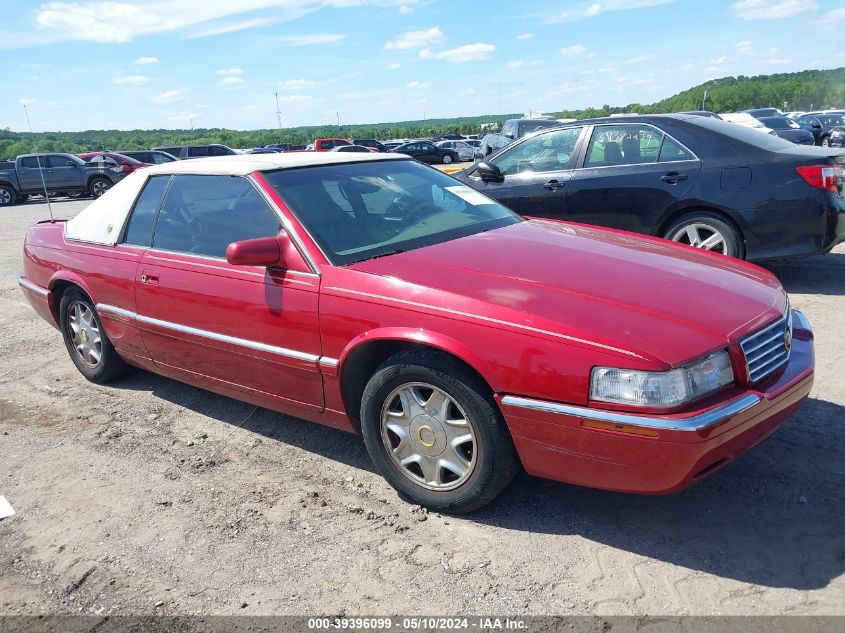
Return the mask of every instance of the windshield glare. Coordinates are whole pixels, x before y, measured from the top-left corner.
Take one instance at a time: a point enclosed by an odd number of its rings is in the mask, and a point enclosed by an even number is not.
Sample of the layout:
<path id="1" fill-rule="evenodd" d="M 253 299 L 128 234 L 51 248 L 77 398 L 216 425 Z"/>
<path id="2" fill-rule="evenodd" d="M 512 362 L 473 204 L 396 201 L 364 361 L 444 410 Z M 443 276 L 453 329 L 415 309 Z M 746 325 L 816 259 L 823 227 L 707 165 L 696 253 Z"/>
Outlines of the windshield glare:
<path id="1" fill-rule="evenodd" d="M 387 160 L 287 169 L 264 173 L 265 177 L 334 265 L 345 265 L 371 258 L 439 243 L 520 222 L 519 217 L 501 205 L 443 173 L 412 160 Z"/>

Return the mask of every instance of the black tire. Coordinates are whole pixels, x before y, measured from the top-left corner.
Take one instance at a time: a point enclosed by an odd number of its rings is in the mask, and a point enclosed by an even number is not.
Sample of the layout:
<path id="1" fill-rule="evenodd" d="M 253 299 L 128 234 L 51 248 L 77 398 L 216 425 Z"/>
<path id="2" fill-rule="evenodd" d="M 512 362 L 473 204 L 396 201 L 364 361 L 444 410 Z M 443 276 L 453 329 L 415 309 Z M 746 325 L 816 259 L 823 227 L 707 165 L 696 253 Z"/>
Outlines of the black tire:
<path id="1" fill-rule="evenodd" d="M 823 147 L 830 147 L 830 136 L 826 136 L 821 139 L 820 145 Z"/>
<path id="2" fill-rule="evenodd" d="M 707 248 L 713 252 L 719 252 L 724 255 L 741 259 L 744 257 L 743 241 L 738 230 L 728 221 L 716 214 L 705 211 L 694 211 L 679 218 L 668 227 L 662 236 L 663 238 L 695 246 L 698 244 L 692 244 L 690 238 L 681 234 L 694 228 L 702 228 L 701 232 L 702 242 L 717 232 L 722 238 L 723 245 L 714 249 Z"/>
<path id="3" fill-rule="evenodd" d="M 0 206 L 11 206 L 15 204 L 17 200 L 17 194 L 14 188 L 8 185 L 0 185 Z"/>
<path id="4" fill-rule="evenodd" d="M 96 199 L 103 195 L 111 188 L 113 183 L 107 178 L 101 177 L 96 177 L 89 182 L 88 193 Z"/>
<path id="5" fill-rule="evenodd" d="M 405 499 L 433 510 L 451 512 L 468 512 L 476 510 L 489 503 L 510 483 L 521 467 L 506 424 L 492 397 L 489 387 L 476 375 L 455 359 L 436 351 L 405 351 L 391 357 L 381 364 L 370 379 L 364 391 L 361 408 L 362 432 L 367 450 L 379 472 Z M 465 480 L 449 490 L 432 490 L 417 482 L 397 463 L 389 452 L 382 429 L 382 414 L 392 403 L 386 400 L 405 385 L 421 383 L 434 387 L 446 395 L 460 410 L 471 427 L 474 440 L 472 445 L 474 465 L 468 472 Z M 422 428 L 418 438 L 423 441 Z"/>
<path id="6" fill-rule="evenodd" d="M 59 312 L 61 329 L 67 350 L 72 360 L 82 375 L 90 381 L 99 384 L 104 384 L 124 375 L 130 368 L 118 355 L 101 325 L 101 321 L 93 304 L 86 294 L 77 288 L 69 288 L 62 295 Z M 73 319 L 71 312 L 77 306 L 84 306 L 93 317 L 93 324 L 100 338 L 99 353 L 99 360 L 92 363 L 90 355 L 88 361 L 84 360 L 81 353 L 77 351 L 77 346 L 73 339 L 73 330 L 71 326 Z M 94 330 L 89 327 L 83 335 L 85 341 L 93 340 L 89 333 Z"/>

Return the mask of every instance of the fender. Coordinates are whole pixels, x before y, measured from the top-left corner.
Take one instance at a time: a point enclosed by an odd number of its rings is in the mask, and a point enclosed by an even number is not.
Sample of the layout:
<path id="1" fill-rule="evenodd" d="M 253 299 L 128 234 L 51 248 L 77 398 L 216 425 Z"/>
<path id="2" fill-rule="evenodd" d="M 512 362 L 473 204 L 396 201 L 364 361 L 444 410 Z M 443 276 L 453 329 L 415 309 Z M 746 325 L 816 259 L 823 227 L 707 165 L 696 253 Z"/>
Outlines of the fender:
<path id="1" fill-rule="evenodd" d="M 79 286 L 91 299 L 96 306 L 97 301 L 89 285 L 77 274 L 73 271 L 64 269 L 60 269 L 55 272 L 51 278 L 47 286 L 49 292 L 48 299 L 50 308 L 57 325 L 60 323 L 59 314 L 59 306 L 55 299 L 56 297 L 54 291 L 57 285 L 64 282 Z"/>
<path id="2" fill-rule="evenodd" d="M 480 357 L 477 353 L 468 346 L 450 337 L 438 333 L 417 328 L 385 327 L 365 332 L 352 339 L 344 349 L 338 360 L 337 375 L 340 376 L 345 362 L 353 351 L 364 344 L 375 341 L 402 341 L 421 344 L 436 348 L 458 358 L 474 369 L 487 383 L 494 392 L 502 392 L 502 383 L 496 374 Z"/>

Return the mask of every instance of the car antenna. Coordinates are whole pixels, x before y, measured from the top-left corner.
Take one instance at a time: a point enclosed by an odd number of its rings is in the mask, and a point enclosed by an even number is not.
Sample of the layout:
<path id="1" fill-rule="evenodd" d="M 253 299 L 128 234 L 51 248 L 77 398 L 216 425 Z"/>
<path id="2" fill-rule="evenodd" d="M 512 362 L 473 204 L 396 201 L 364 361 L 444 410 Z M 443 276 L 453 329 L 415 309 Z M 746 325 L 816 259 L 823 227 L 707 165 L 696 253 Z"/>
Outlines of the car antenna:
<path id="1" fill-rule="evenodd" d="M 23 104 L 23 107 L 31 136 L 34 150 L 42 183 L 44 194 L 48 207 L 51 222 L 55 221 L 52 210 L 51 203 L 46 184 L 38 150 L 36 141 L 29 117 L 28 113 L 27 106 Z"/>

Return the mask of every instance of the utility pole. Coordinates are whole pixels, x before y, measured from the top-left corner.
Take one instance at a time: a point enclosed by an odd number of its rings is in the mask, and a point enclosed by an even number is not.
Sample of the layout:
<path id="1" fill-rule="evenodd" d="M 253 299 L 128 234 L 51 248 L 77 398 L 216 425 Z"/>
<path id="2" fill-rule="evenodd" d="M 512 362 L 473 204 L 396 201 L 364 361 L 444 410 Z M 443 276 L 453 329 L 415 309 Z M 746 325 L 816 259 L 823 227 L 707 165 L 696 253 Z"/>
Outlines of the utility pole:
<path id="1" fill-rule="evenodd" d="M 707 91 L 705 88 L 704 96 L 702 102 L 702 111 L 706 111 L 706 107 L 705 107 L 707 95 Z"/>
<path id="2" fill-rule="evenodd" d="M 339 112 L 336 112 L 337 120 L 337 125 L 339 128 L 340 124 Z"/>
<path id="3" fill-rule="evenodd" d="M 276 111 L 278 128 L 281 130 L 282 128 L 281 115 L 278 98 L 278 94 L 276 91 L 275 95 Z"/>
<path id="4" fill-rule="evenodd" d="M 193 118 L 191 118 L 189 119 L 190 123 L 190 129 L 192 133 L 194 129 L 193 122 Z"/>

